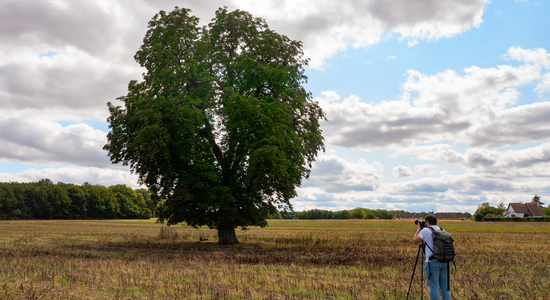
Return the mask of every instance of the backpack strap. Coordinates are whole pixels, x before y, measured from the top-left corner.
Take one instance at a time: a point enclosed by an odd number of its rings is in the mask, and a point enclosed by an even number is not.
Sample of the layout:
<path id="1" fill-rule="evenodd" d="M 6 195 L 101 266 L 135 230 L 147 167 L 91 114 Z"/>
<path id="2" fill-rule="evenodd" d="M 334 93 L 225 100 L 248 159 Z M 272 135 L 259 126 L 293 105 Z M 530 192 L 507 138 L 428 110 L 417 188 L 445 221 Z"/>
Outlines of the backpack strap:
<path id="1" fill-rule="evenodd" d="M 430 257 L 434 257 L 434 252 L 432 248 L 426 243 L 423 243 L 431 250 L 432 254 Z M 435 229 L 430 226 L 431 227 L 426 227 L 432 231 L 432 243 L 433 241 L 433 237 L 435 230 Z M 441 230 L 442 232 L 443 230 L 440 226 Z"/>
<path id="2" fill-rule="evenodd" d="M 433 241 L 433 237 L 435 230 L 435 229 L 430 226 L 431 227 L 426 227 L 432 231 L 432 243 Z M 433 251 L 434 253 L 433 249 L 427 245 L 427 242 L 426 245 L 432 252 L 432 256 L 433 255 Z"/>
<path id="3" fill-rule="evenodd" d="M 435 229 L 430 226 L 431 227 L 426 227 L 432 231 L 432 235 L 435 230 Z M 445 231 L 443 228 L 439 227 L 441 229 L 438 231 Z"/>
<path id="4" fill-rule="evenodd" d="M 429 248 L 432 253 L 432 256 L 431 255 L 429 259 L 431 259 L 431 257 L 433 257 L 433 253 L 434 253 L 433 249 L 425 242 L 423 241 L 422 243 L 427 247 Z M 432 230 L 432 242 L 433 240 L 433 228 Z"/>

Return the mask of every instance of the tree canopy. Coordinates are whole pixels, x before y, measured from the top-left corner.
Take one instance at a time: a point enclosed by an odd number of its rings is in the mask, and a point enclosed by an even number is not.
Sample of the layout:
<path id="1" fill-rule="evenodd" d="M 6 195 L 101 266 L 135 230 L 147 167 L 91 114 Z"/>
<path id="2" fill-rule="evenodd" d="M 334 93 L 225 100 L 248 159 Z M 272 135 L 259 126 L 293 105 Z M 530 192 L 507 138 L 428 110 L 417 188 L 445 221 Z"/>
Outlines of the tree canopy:
<path id="1" fill-rule="evenodd" d="M 490 206 L 489 202 L 485 202 L 481 204 L 480 204 L 474 214 L 473 219 L 477 221 L 482 221 L 486 216 L 491 214 L 492 215 L 501 216 L 505 209 L 496 207 Z"/>
<path id="2" fill-rule="evenodd" d="M 215 17 L 208 26 L 198 27 L 199 19 L 188 9 L 177 7 L 171 12 L 160 11 L 150 22 L 143 43 L 134 58 L 146 70 L 141 81 L 132 80 L 128 87 L 128 94 L 118 98 L 125 107 L 108 104 L 110 112 L 108 140 L 105 147 L 112 162 L 130 166 L 131 170 L 139 176 L 140 183 L 145 184 L 156 200 L 165 199 L 160 209 L 159 221 L 171 225 L 183 222 L 195 227 L 205 225 L 218 230 L 219 243 L 236 243 L 235 227 L 267 226 L 266 218 L 271 214 L 291 209 L 290 199 L 296 196 L 296 189 L 309 174 L 312 162 L 319 151 L 324 149 L 319 121 L 325 119 L 324 113 L 303 86 L 307 79 L 303 71 L 309 60 L 303 57 L 301 42 L 292 40 L 270 29 L 265 21 L 241 10 L 229 12 L 226 7 L 218 9 Z"/>
<path id="3" fill-rule="evenodd" d="M 542 207 L 544 204 L 541 200 L 541 197 L 535 194 L 532 199 L 532 203 L 535 203 L 540 204 L 538 205 Z"/>

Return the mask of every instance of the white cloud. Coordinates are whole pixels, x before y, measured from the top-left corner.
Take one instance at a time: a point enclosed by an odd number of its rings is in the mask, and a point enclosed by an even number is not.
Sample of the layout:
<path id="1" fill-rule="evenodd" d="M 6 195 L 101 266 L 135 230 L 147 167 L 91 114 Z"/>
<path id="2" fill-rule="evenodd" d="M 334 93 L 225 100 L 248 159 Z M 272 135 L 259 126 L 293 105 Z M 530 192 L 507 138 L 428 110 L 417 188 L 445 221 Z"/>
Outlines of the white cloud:
<path id="1" fill-rule="evenodd" d="M 408 46 L 411 47 L 416 46 L 414 45 L 418 44 L 418 42 L 416 39 L 408 42 Z"/>
<path id="2" fill-rule="evenodd" d="M 6 173 L 0 173 L 0 182 L 7 182 L 11 181 L 18 182 L 35 182 L 41 179 L 48 178 L 55 182 L 59 182 L 79 184 L 79 185 L 85 182 L 107 186 L 118 184 L 125 184 L 134 188 L 139 188 L 138 181 L 138 177 L 128 171 L 89 167 L 90 168 L 78 168 L 65 167 L 61 168 L 49 168 L 38 170 L 29 170 L 14 174 Z"/>
<path id="3" fill-rule="evenodd" d="M 400 100 L 382 102 L 375 104 L 362 102 L 359 98 L 353 95 L 341 101 L 333 101 L 339 98 L 333 94 L 329 96 L 324 94 L 317 98 L 330 121 L 322 125 L 328 143 L 345 147 L 356 147 L 367 150 L 386 148 L 395 148 L 447 140 L 451 140 L 477 147 L 494 147 L 550 139 L 550 102 L 541 102 L 525 105 L 515 106 L 519 96 L 518 87 L 546 77 L 548 73 L 541 72 L 550 61 L 545 49 L 526 50 L 519 48 L 511 48 L 508 53 L 510 57 L 526 63 L 516 67 L 505 65 L 485 69 L 474 66 L 464 69 L 464 76 L 450 70 L 433 75 L 426 75 L 413 70 L 407 71 L 407 79 L 403 86 L 403 95 Z"/>
<path id="4" fill-rule="evenodd" d="M 539 48 L 534 50 L 524 49 L 520 47 L 511 47 L 508 52 L 507 57 L 511 59 L 517 60 L 544 66 L 546 68 L 550 68 L 550 55 L 545 49 Z"/>
<path id="5" fill-rule="evenodd" d="M 401 39 L 412 40 L 409 45 L 416 43 L 418 39 L 427 39 L 434 40 L 455 35 L 479 26 L 483 21 L 481 17 L 488 0 L 450 1 L 419 0 L 414 2 L 403 0 L 337 1 L 322 0 L 290 1 L 273 1 L 235 0 L 228 6 L 246 10 L 267 20 L 268 24 L 277 31 L 283 33 L 291 38 L 303 41 L 306 55 L 312 59 L 310 65 L 314 68 L 322 68 L 326 59 L 350 46 L 356 48 L 368 46 L 379 43 L 385 35 L 395 34 Z"/>
<path id="6" fill-rule="evenodd" d="M 453 150 L 451 146 L 446 144 L 439 144 L 427 146 L 419 146 L 396 150 L 390 157 L 395 158 L 399 156 L 412 156 L 425 161 L 436 161 L 459 165 L 465 167 L 468 173 L 478 176 L 484 175 L 487 178 L 498 178 L 506 180 L 510 180 L 530 178 L 535 179 L 546 179 L 550 178 L 550 143 L 544 143 L 538 146 L 520 150 L 499 151 L 495 149 L 469 148 L 463 153 Z"/>
<path id="7" fill-rule="evenodd" d="M 539 92 L 541 94 L 546 92 L 550 92 L 550 73 L 546 73 L 541 79 L 539 84 L 536 86 L 535 90 Z"/>
<path id="8" fill-rule="evenodd" d="M 0 160 L 30 164 L 40 164 L 50 166 L 70 165 L 75 166 L 98 167 L 110 167 L 111 165 L 107 156 L 107 152 L 102 149 L 106 142 L 106 133 L 100 130 L 95 130 L 91 127 L 82 123 L 63 127 L 57 123 L 36 121 L 30 122 L 17 119 L 0 119 Z"/>
<path id="9" fill-rule="evenodd" d="M 71 48 L 59 49 L 57 53 L 51 57 L 47 56 L 40 57 L 31 51 L 22 51 L 8 63 L 0 66 L 0 95 L 3 99 L 0 111 L 4 114 L 12 117 L 48 120 L 72 120 L 95 119 L 104 121 L 108 115 L 106 103 L 126 93 L 127 84 L 131 79 L 140 77 L 141 69 L 136 65 L 128 65 L 114 63 L 75 48 Z"/>
<path id="10" fill-rule="evenodd" d="M 418 146 L 398 149 L 389 155 L 392 158 L 394 158 L 405 155 L 409 155 L 417 157 L 419 159 L 427 161 L 440 161 L 449 163 L 460 164 L 464 164 L 464 159 L 463 155 L 452 149 L 451 145 L 445 144 L 434 144 L 436 145 L 422 146 Z"/>
<path id="11" fill-rule="evenodd" d="M 423 165 L 418 165 L 414 167 L 414 172 L 418 174 L 429 175 L 437 174 L 437 169 L 438 171 L 439 166 L 431 164 L 421 164 Z"/>
<path id="12" fill-rule="evenodd" d="M 338 193 L 346 191 L 366 191 L 375 190 L 382 182 L 383 177 L 381 173 L 383 170 L 383 164 L 376 162 L 369 164 L 362 159 L 355 163 L 351 163 L 334 155 L 320 155 L 314 163 L 311 174 L 310 179 L 303 182 L 303 188 L 313 188 L 330 193 Z"/>
<path id="13" fill-rule="evenodd" d="M 388 59 L 392 59 L 390 60 L 396 59 L 396 57 L 392 55 L 389 55 L 385 58 Z"/>
<path id="14" fill-rule="evenodd" d="M 413 172 L 411 168 L 407 166 L 399 165 L 401 166 L 399 166 L 392 168 L 392 174 L 393 176 L 398 178 L 409 177 L 413 176 Z"/>

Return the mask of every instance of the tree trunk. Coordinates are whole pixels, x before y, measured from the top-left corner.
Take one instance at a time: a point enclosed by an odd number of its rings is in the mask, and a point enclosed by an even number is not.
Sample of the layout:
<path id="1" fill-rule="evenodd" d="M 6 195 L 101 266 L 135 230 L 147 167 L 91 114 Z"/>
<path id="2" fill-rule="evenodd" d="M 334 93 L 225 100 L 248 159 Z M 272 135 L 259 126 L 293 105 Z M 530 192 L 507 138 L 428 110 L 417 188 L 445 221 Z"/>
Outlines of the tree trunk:
<path id="1" fill-rule="evenodd" d="M 239 243 L 236 237 L 235 230 L 236 229 L 232 226 L 219 226 L 218 229 L 218 234 L 219 238 L 218 243 L 221 244 L 235 244 Z"/>

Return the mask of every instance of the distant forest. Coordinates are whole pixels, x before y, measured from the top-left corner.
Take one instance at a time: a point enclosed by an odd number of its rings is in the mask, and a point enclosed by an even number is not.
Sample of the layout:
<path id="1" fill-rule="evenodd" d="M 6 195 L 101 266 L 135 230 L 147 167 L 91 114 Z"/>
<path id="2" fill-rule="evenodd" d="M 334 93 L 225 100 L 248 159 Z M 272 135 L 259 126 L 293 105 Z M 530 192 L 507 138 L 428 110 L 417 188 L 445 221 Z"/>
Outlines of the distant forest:
<path id="1" fill-rule="evenodd" d="M 156 206 L 151 200 L 151 194 L 145 189 L 134 189 L 122 184 L 115 185 L 108 187 L 86 183 L 79 185 L 60 182 L 56 184 L 49 179 L 43 179 L 37 182 L 25 183 L 12 182 L 0 183 L 0 220 L 35 219 L 146 219 L 156 216 L 157 212 Z"/>
<path id="2" fill-rule="evenodd" d="M 374 210 L 366 208 L 355 208 L 350 210 L 335 211 L 315 209 L 300 212 L 296 212 L 293 216 L 294 219 L 395 219 L 395 212 L 405 212 L 401 210 L 392 211 L 388 210 L 378 209 Z"/>

